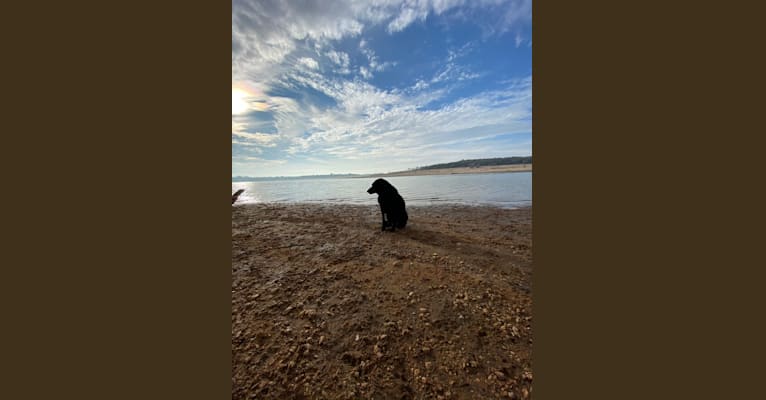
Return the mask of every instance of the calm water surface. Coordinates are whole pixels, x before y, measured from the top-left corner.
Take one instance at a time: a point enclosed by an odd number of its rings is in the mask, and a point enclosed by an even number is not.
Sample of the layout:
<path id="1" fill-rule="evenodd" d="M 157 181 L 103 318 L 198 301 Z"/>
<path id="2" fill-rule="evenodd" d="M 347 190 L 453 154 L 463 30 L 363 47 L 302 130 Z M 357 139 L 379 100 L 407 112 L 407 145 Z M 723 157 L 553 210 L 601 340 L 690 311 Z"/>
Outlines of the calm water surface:
<path id="1" fill-rule="evenodd" d="M 473 205 L 490 205 L 509 208 L 532 206 L 532 172 L 515 172 L 513 173 L 467 174 L 396 177 L 384 178 L 396 187 L 408 205 L 464 204 Z M 232 193 L 239 189 L 246 189 L 239 198 L 238 203 L 284 202 L 337 203 L 368 205 L 377 204 L 377 195 L 365 193 L 375 178 L 327 178 L 315 179 L 280 180 L 232 183 Z"/>

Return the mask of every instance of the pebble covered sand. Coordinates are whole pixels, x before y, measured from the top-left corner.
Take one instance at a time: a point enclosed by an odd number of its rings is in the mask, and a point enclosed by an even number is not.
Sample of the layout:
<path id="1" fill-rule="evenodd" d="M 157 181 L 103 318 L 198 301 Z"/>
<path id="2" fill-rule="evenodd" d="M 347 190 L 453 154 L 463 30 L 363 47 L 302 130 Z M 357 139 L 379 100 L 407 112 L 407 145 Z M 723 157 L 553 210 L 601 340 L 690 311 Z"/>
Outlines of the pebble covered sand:
<path id="1" fill-rule="evenodd" d="M 232 207 L 232 399 L 359 399 L 527 399 L 532 397 L 532 210 L 488 207 L 452 206 L 408 207 L 409 219 L 406 229 L 381 233 L 378 206 L 295 204 L 237 204 Z"/>

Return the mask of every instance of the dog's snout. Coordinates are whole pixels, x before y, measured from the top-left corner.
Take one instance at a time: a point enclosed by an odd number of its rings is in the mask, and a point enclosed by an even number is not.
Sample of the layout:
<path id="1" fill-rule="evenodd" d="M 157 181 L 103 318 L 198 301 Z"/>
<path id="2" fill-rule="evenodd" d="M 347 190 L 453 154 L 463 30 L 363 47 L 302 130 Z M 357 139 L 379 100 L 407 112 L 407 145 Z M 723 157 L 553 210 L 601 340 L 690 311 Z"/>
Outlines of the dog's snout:
<path id="1" fill-rule="evenodd" d="M 368 189 L 367 192 L 367 193 L 372 194 L 374 192 L 374 188 L 372 187 Z"/>

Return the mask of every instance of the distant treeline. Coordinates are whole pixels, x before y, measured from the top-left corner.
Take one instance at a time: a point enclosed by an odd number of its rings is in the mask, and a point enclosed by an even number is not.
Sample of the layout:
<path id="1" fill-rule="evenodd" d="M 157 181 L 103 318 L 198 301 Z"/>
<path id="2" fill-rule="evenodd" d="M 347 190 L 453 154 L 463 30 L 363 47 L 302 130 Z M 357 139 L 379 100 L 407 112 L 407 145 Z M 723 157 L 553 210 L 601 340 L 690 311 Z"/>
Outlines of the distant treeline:
<path id="1" fill-rule="evenodd" d="M 485 159 L 463 160 L 455 162 L 431 165 L 414 169 L 416 170 L 425 170 L 436 169 L 455 168 L 476 167 L 506 165 L 521 164 L 532 164 L 532 159 L 531 155 L 526 157 L 515 157 L 493 158 Z"/>

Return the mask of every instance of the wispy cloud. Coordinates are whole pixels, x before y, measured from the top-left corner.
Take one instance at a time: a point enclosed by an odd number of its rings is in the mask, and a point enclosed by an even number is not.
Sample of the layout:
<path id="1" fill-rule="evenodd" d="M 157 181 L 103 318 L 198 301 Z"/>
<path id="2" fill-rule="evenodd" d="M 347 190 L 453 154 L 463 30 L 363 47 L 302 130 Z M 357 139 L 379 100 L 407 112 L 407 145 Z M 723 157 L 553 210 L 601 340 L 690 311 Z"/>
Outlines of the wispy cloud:
<path id="1" fill-rule="evenodd" d="M 485 45 L 500 46 L 507 41 L 516 50 L 525 41 L 531 42 L 531 2 L 510 0 L 352 1 L 262 1 L 234 0 L 232 4 L 232 84 L 245 82 L 252 94 L 248 99 L 248 111 L 232 115 L 232 166 L 234 174 L 281 175 L 306 172 L 372 172 L 449 161 L 451 157 L 529 154 L 531 150 L 531 70 L 522 68 L 510 75 L 502 70 L 502 58 L 487 60 Z M 414 26 L 433 31 L 441 19 L 454 20 L 479 28 L 483 35 L 464 39 L 446 27 L 432 35 L 408 39 L 407 52 L 398 51 L 403 36 Z"/>
<path id="2" fill-rule="evenodd" d="M 311 69 L 315 69 L 315 70 L 319 68 L 319 65 L 317 61 L 312 58 L 307 57 L 303 57 L 298 59 L 298 64 L 299 64 L 306 67 Z"/>
<path id="3" fill-rule="evenodd" d="M 387 29 L 388 33 L 392 33 L 401 31 L 416 20 L 424 21 L 428 15 L 428 7 L 421 7 L 423 6 L 417 8 L 409 7 L 404 8 L 396 18 L 388 24 Z"/>

